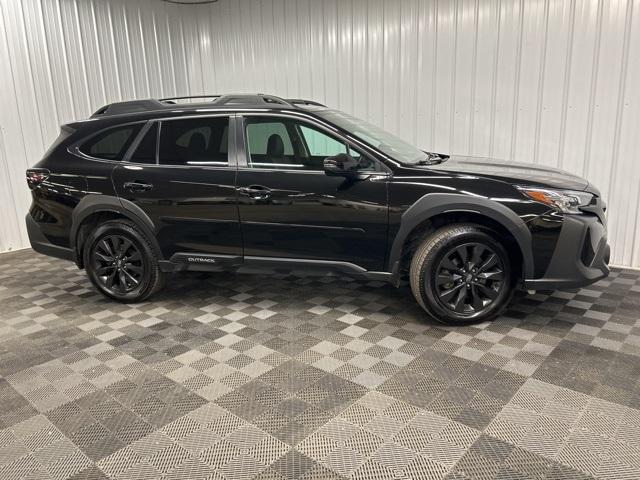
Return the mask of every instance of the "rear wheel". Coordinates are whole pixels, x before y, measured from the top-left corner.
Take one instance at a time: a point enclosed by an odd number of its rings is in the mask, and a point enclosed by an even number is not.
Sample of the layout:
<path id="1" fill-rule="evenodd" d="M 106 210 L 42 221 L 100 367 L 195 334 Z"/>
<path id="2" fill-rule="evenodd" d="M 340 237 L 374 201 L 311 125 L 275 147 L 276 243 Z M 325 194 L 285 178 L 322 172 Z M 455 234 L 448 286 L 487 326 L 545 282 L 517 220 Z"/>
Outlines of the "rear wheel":
<path id="1" fill-rule="evenodd" d="M 484 321 L 495 317 L 506 307 L 513 294 L 513 278 L 509 255 L 505 249 L 491 233 L 476 225 L 458 225 L 444 227 L 433 233 L 424 240 L 415 253 L 410 268 L 410 278 L 412 291 L 419 304 L 433 317 L 439 321 L 449 324 L 466 324 Z"/>
<path id="2" fill-rule="evenodd" d="M 92 283 L 101 293 L 110 298 L 124 302 L 139 302 L 144 300 L 161 288 L 163 281 L 163 276 L 158 267 L 157 257 L 150 243 L 136 225 L 127 220 L 113 220 L 100 225 L 91 233 L 87 239 L 83 253 L 83 258 L 86 271 Z"/>

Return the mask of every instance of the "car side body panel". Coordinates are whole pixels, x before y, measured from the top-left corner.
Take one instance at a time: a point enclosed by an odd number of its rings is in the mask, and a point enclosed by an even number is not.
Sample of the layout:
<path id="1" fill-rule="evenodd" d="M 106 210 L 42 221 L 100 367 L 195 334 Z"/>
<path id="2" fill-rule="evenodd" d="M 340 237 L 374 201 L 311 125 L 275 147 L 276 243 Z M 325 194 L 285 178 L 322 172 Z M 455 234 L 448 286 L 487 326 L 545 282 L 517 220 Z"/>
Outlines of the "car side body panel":
<path id="1" fill-rule="evenodd" d="M 158 250 L 163 270 L 205 270 L 220 266 L 234 268 L 243 263 L 273 266 L 317 266 L 397 282 L 403 251 L 410 236 L 428 222 L 446 215 L 475 216 L 493 221 L 513 238 L 522 256 L 522 282 L 526 286 L 551 288 L 558 285 L 578 285 L 592 282 L 607 274 L 608 252 L 602 200 L 568 222 L 567 217 L 541 203 L 525 198 L 515 187 L 515 181 L 528 180 L 522 169 L 507 174 L 508 163 L 486 174 L 485 163 L 474 161 L 472 170 L 463 162 L 430 166 L 411 166 L 399 163 L 375 147 L 308 110 L 277 105 L 247 106 L 162 106 L 155 110 L 99 116 L 67 126 L 72 133 L 34 166 L 49 170 L 50 176 L 32 192 L 33 202 L 26 224 L 35 251 L 79 261 L 78 246 L 82 223 L 96 213 L 117 214 L 136 222 Z M 126 161 L 102 160 L 84 157 L 76 147 L 89 136 L 115 125 L 208 115 L 228 115 L 230 119 L 229 167 L 220 168 L 202 166 L 170 167 L 159 165 L 139 165 Z M 242 115 L 284 115 L 301 119 L 322 128 L 386 167 L 388 173 L 353 179 L 329 177 L 319 172 L 309 174 L 259 171 L 247 167 L 245 142 L 241 127 Z M 239 197 L 238 189 L 257 185 L 270 188 L 272 196 L 269 202 Z M 540 170 L 533 182 L 552 189 L 565 184 L 551 172 L 546 180 Z M 124 184 L 140 180 L 152 184 L 151 192 L 133 194 L 123 189 Z M 567 188 L 582 188 L 599 196 L 592 186 L 572 178 Z M 581 249 L 569 252 L 560 245 L 579 242 Z"/>

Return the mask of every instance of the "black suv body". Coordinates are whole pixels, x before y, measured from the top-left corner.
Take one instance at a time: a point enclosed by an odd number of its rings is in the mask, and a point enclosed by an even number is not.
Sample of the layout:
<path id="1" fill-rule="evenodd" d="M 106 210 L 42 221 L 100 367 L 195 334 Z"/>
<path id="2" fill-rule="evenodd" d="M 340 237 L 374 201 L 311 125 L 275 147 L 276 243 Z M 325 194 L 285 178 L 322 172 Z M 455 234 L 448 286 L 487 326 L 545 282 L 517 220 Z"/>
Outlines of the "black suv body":
<path id="1" fill-rule="evenodd" d="M 213 96 L 198 103 L 181 103 L 183 99 L 143 100 L 106 105 L 87 120 L 64 125 L 57 141 L 26 176 L 34 198 L 26 222 L 31 243 L 35 251 L 76 262 L 103 294 L 120 301 L 140 301 L 157 291 L 167 273 L 183 270 L 232 270 L 244 265 L 330 269 L 396 284 L 408 277 L 417 300 L 428 313 L 446 323 L 464 323 L 492 318 L 507 304 L 515 287 L 533 290 L 585 286 L 609 274 L 604 205 L 598 190 L 577 176 L 540 166 L 442 155 L 420 151 L 376 127 L 311 101 L 282 99 L 266 95 Z"/>

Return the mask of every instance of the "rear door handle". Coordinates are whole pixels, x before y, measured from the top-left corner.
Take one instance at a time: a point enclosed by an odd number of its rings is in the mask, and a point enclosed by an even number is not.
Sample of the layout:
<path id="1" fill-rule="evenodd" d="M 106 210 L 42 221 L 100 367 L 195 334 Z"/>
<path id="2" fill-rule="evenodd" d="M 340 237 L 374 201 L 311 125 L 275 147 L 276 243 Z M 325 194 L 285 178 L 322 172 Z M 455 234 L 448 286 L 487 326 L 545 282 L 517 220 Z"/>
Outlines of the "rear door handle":
<path id="1" fill-rule="evenodd" d="M 242 187 L 238 188 L 238 192 L 242 195 L 250 197 L 257 200 L 261 200 L 268 199 L 271 195 L 271 191 L 269 188 L 259 185 L 252 185 L 248 187 Z"/>
<path id="2" fill-rule="evenodd" d="M 132 182 L 125 182 L 124 184 L 124 188 L 132 192 L 137 192 L 148 191 L 152 189 L 154 185 L 138 181 L 134 181 Z"/>

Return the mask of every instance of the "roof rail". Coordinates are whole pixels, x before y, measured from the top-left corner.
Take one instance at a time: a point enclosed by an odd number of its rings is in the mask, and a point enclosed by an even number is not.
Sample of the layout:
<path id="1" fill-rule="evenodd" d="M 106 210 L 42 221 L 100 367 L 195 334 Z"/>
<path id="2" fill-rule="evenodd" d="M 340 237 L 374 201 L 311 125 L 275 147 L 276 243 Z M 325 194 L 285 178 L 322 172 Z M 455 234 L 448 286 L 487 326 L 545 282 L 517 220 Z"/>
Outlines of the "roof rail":
<path id="1" fill-rule="evenodd" d="M 280 97 L 258 93 L 259 94 L 231 94 L 222 96 L 214 101 L 218 105 L 241 105 L 261 103 L 270 104 L 277 104 L 287 106 L 294 106 Z"/>
<path id="2" fill-rule="evenodd" d="M 102 107 L 93 114 L 91 118 L 114 115 L 159 110 L 166 109 L 175 104 L 177 100 L 211 99 L 211 104 L 216 105 L 268 105 L 272 106 L 277 105 L 294 108 L 297 105 L 303 105 L 324 107 L 326 106 L 315 101 L 300 99 L 285 99 L 272 95 L 257 93 L 259 94 L 241 94 L 207 95 L 180 96 L 157 99 L 149 99 L 135 100 L 111 103 Z"/>
<path id="3" fill-rule="evenodd" d="M 302 99 L 287 99 L 286 101 L 291 104 L 294 105 L 305 105 L 314 106 L 325 107 L 326 109 L 326 105 L 320 103 L 315 101 Z"/>
<path id="4" fill-rule="evenodd" d="M 133 113 L 159 109 L 166 106 L 158 100 L 152 99 L 145 99 L 143 100 L 138 100 L 118 102 L 106 105 L 97 110 L 91 117 L 93 118 L 105 115 L 112 115 L 128 113 Z"/>
<path id="5" fill-rule="evenodd" d="M 222 96 L 220 95 L 195 95 L 193 96 L 181 96 L 171 97 L 159 99 L 160 102 L 172 103 L 176 100 L 202 99 L 208 98 L 215 99 L 219 98 Z"/>

